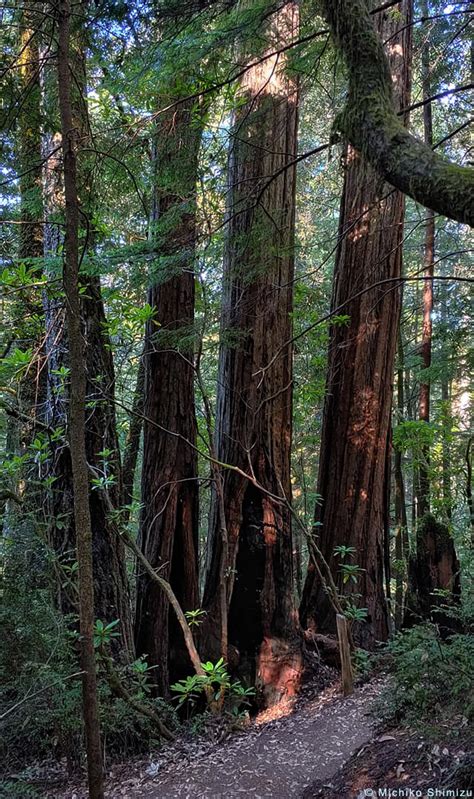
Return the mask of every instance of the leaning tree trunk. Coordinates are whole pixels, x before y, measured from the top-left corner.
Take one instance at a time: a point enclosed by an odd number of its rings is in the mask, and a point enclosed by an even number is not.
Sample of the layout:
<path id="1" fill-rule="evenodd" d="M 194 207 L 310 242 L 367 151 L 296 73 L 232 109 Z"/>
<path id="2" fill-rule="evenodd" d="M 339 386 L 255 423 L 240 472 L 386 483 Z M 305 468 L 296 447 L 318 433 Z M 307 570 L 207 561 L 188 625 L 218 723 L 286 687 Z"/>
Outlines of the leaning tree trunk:
<path id="1" fill-rule="evenodd" d="M 93 538 L 95 616 L 107 623 L 119 618 L 121 637 L 113 641 L 113 650 L 128 659 L 133 653 L 133 643 L 130 602 L 124 546 L 116 531 L 116 525 L 110 518 L 110 505 L 118 509 L 120 505 L 120 462 L 115 413 L 114 396 L 115 379 L 112 349 L 106 330 L 106 320 L 99 278 L 82 272 L 81 309 L 85 347 L 87 385 L 87 411 L 86 442 L 87 460 L 95 483 L 89 493 L 89 500 Z M 72 566 L 76 544 L 76 532 L 73 511 L 73 499 L 71 454 L 59 435 L 51 440 L 47 477 L 53 478 L 48 505 L 49 541 L 55 554 L 58 571 L 57 592 L 58 603 L 64 613 L 77 613 L 77 592 Z M 46 341 L 45 347 L 48 366 L 47 422 L 51 428 L 63 429 L 71 396 L 68 375 L 69 363 L 69 344 L 65 326 L 66 307 L 63 296 L 52 287 L 45 293 Z M 77 28 L 72 31 L 71 52 L 75 77 L 71 93 L 74 128 L 81 132 L 78 150 L 81 217 L 92 216 L 93 199 L 88 195 L 82 180 L 81 151 L 89 135 L 85 97 L 86 75 L 83 32 Z M 64 212 L 64 192 L 61 177 L 61 161 L 54 153 L 47 161 L 44 180 L 45 194 L 45 210 L 48 220 L 45 239 L 45 256 L 51 260 L 56 256 L 62 243 L 58 225 Z M 59 142 L 55 134 L 48 139 L 48 149 L 53 153 Z M 46 99 L 51 100 L 52 88 L 46 83 Z M 89 245 L 93 244 L 93 228 L 87 231 Z M 57 276 L 53 266 L 51 277 Z"/>
<path id="2" fill-rule="evenodd" d="M 286 74 L 284 59 L 270 58 L 248 70 L 240 83 L 241 104 L 235 114 L 229 165 L 229 208 L 224 270 L 215 447 L 219 461 L 231 466 L 221 473 L 222 496 L 216 488 L 211 509 L 204 606 L 211 621 L 203 631 L 203 643 L 208 655 L 218 657 L 222 636 L 223 617 L 222 588 L 224 582 L 228 620 L 228 638 L 234 662 L 239 658 L 239 671 L 258 681 L 267 705 L 296 690 L 301 671 L 301 647 L 294 605 L 292 556 L 290 460 L 292 413 L 292 312 L 295 169 L 290 163 L 296 154 L 298 83 Z M 298 11 L 296 3 L 288 3 L 272 17 L 268 29 L 271 50 L 290 42 L 298 32 Z M 252 481 L 231 468 L 236 467 L 252 477 Z M 225 526 L 221 517 L 225 509 Z"/>
<path id="3" fill-rule="evenodd" d="M 142 511 L 138 543 L 148 560 L 171 585 L 184 611 L 199 608 L 198 563 L 198 502 L 196 426 L 194 399 L 194 328 L 196 205 L 196 187 L 201 128 L 197 123 L 193 104 L 183 102 L 170 111 L 159 116 L 156 133 L 154 207 L 152 218 L 152 238 L 155 242 L 155 255 L 151 270 L 148 302 L 155 312 L 147 324 L 143 361 L 145 366 L 142 485 Z M 159 586 L 139 568 L 137 580 L 136 641 L 137 654 L 146 654 L 149 663 L 157 667 L 155 680 L 161 693 L 168 693 L 170 678 L 184 677 L 192 670 L 182 633 L 166 596 Z"/>
<path id="4" fill-rule="evenodd" d="M 349 147 L 347 151 L 340 220 L 340 241 L 336 259 L 332 307 L 344 306 L 343 313 L 350 317 L 347 325 L 333 325 L 330 331 L 328 372 L 317 490 L 322 499 L 316 509 L 314 533 L 318 536 L 320 548 L 342 593 L 362 595 L 355 603 L 367 609 L 366 623 L 355 626 L 356 639 L 364 646 L 373 647 L 376 640 L 385 640 L 388 633 L 388 615 L 384 591 L 384 529 L 388 513 L 387 492 L 387 451 L 390 423 L 393 371 L 400 311 L 400 289 L 397 283 L 376 287 L 377 281 L 401 277 L 404 199 Z M 407 107 L 410 91 L 411 32 L 411 4 L 408 0 L 399 3 L 400 15 L 395 16 L 392 8 L 377 15 L 377 26 L 387 45 L 399 108 Z M 310 562 L 300 610 L 303 625 L 322 631 L 335 631 L 334 612 L 324 587 L 320 582 L 314 564 Z M 352 546 L 355 550 L 352 563 L 361 569 L 356 584 L 351 580 L 344 585 L 341 572 L 341 559 L 334 553 L 337 546 Z"/>

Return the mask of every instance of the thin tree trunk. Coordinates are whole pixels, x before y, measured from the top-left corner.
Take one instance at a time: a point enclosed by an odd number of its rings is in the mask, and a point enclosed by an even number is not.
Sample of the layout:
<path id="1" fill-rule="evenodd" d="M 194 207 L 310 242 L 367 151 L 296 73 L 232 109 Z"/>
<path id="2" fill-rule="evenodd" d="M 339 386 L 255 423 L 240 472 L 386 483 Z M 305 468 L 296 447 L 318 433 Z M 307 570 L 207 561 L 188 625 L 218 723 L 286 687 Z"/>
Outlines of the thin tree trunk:
<path id="1" fill-rule="evenodd" d="M 452 419 L 451 398 L 451 381 L 447 374 L 443 374 L 441 381 L 442 419 L 443 428 L 442 437 L 442 475 L 443 509 L 446 518 L 449 524 L 452 518 L 453 502 L 451 483 L 451 454 L 450 450 Z M 444 336 L 446 334 L 448 321 L 448 314 L 447 301 L 448 297 L 447 290 L 448 287 L 444 285 L 441 289 L 441 324 Z"/>
<path id="2" fill-rule="evenodd" d="M 77 556 L 79 571 L 79 603 L 81 667 L 83 671 L 83 709 L 87 749 L 88 784 L 90 799 L 103 799 L 103 781 L 94 642 L 94 585 L 92 531 L 89 501 L 89 476 L 86 447 L 86 400 L 87 388 L 84 332 L 82 328 L 79 271 L 79 206 L 77 188 L 76 132 L 74 127 L 71 104 L 70 47 L 70 12 L 69 0 L 60 0 L 58 11 L 58 91 L 62 140 L 66 225 L 63 274 L 69 347 L 71 388 L 68 418 L 68 434 L 72 465 Z"/>
<path id="3" fill-rule="evenodd" d="M 350 580 L 345 587 L 346 594 L 361 594 L 359 604 L 367 609 L 367 621 L 354 627 L 356 640 L 370 648 L 388 636 L 388 616 L 384 592 L 384 531 L 387 515 L 387 464 L 386 449 L 390 423 L 393 370 L 400 310 L 400 293 L 397 285 L 393 290 L 373 289 L 347 305 L 348 326 L 332 326 L 330 333 L 328 377 L 323 422 L 317 493 L 324 499 L 316 509 L 315 534 L 320 536 L 319 546 L 332 571 L 335 582 L 341 583 L 340 564 L 334 548 L 341 545 L 355 547 L 353 561 L 362 569 L 355 584 Z M 404 197 L 387 184 L 350 146 L 346 154 L 346 168 L 340 216 L 340 242 L 336 260 L 332 307 L 336 307 L 363 288 L 384 278 L 401 276 Z M 389 55 L 399 109 L 408 106 L 410 91 L 411 33 L 411 3 L 406 0 L 399 4 L 400 16 L 394 17 L 392 8 L 377 15 L 377 26 L 384 40 L 390 39 Z M 301 605 L 302 625 L 321 631 L 335 631 L 335 614 L 314 565 L 310 562 Z"/>
<path id="4" fill-rule="evenodd" d="M 152 237 L 155 242 L 155 259 L 151 269 L 148 303 L 155 311 L 146 328 L 144 363 L 145 369 L 142 486 L 142 512 L 138 543 L 147 559 L 171 585 L 183 610 L 187 611 L 199 608 L 198 561 L 198 497 L 195 412 L 194 399 L 194 310 L 195 288 L 196 187 L 201 128 L 194 115 L 199 109 L 184 101 L 171 111 L 159 116 L 156 133 L 154 208 L 152 219 Z M 146 654 L 148 662 L 158 667 L 154 674 L 161 694 L 168 693 L 170 679 L 186 676 L 191 667 L 182 632 L 170 608 L 168 598 L 138 564 L 136 623 L 136 645 L 138 654 Z"/>
<path id="5" fill-rule="evenodd" d="M 395 629 L 400 629 L 403 617 L 404 588 L 407 560 L 409 556 L 408 546 L 408 523 L 406 509 L 405 490 L 402 463 L 402 449 L 396 448 L 394 454 L 394 472 L 395 494 L 394 500 L 395 522 L 395 574 L 396 578 L 395 601 Z M 399 330 L 398 343 L 397 394 L 397 414 L 399 423 L 404 419 L 404 357 L 402 337 Z"/>
<path id="6" fill-rule="evenodd" d="M 121 491 L 121 472 L 114 402 L 115 377 L 112 351 L 106 330 L 106 320 L 99 277 L 81 274 L 81 303 L 84 322 L 87 394 L 86 454 L 96 478 L 104 481 L 113 507 L 119 508 Z M 94 556 L 95 610 L 96 617 L 107 623 L 120 618 L 120 639 L 114 639 L 112 646 L 114 653 L 125 659 L 133 657 L 133 642 L 130 600 L 123 541 L 116 535 L 102 492 L 92 487 L 89 494 Z M 75 581 L 65 579 L 74 560 L 76 532 L 73 511 L 72 472 L 71 455 L 60 438 L 50 442 L 51 455 L 48 476 L 54 477 L 48 502 L 49 541 L 57 557 L 59 566 L 57 593 L 58 603 L 64 613 L 76 613 Z M 44 300 L 46 324 L 46 352 L 48 364 L 48 387 L 47 420 L 50 427 L 63 428 L 72 391 L 67 376 L 70 358 L 65 320 L 66 306 L 61 295 L 53 290 L 46 293 Z M 44 179 L 46 212 L 49 222 L 45 239 L 45 255 L 50 258 L 58 255 L 61 244 L 60 228 L 54 224 L 62 217 L 64 200 L 60 158 L 55 155 L 48 160 Z M 70 56 L 75 76 L 71 94 L 73 125 L 81 133 L 79 146 L 83 146 L 89 135 L 86 99 L 86 73 L 84 33 L 79 25 L 72 31 Z M 82 166 L 79 172 L 79 190 L 81 194 L 81 216 L 92 217 L 94 198 L 87 195 Z M 93 228 L 89 224 L 87 247 L 93 247 Z M 57 135 L 49 140 L 49 150 L 58 147 Z M 46 101 L 51 100 L 52 88 L 45 85 Z"/>
<path id="7" fill-rule="evenodd" d="M 145 400 L 145 352 L 142 352 L 139 362 L 132 407 L 124 450 L 122 473 L 122 487 L 121 502 L 123 523 L 127 523 L 130 516 L 130 505 L 133 499 L 133 491 L 136 466 L 139 452 L 141 431 L 142 431 Z"/>
<path id="8" fill-rule="evenodd" d="M 296 80 L 285 73 L 285 59 L 270 58 L 247 71 L 239 86 L 241 104 L 234 117 L 229 167 L 229 197 L 222 305 L 215 448 L 219 461 L 236 466 L 253 477 L 266 491 L 291 501 L 290 460 L 292 413 L 292 368 L 291 321 L 294 262 L 294 220 L 295 166 L 283 169 L 296 155 L 298 88 Z M 212 623 L 203 628 L 204 649 L 210 657 L 219 656 L 226 606 L 228 614 L 229 657 L 250 680 L 256 679 L 266 705 L 295 692 L 302 673 L 301 643 L 294 605 L 291 515 L 287 507 L 263 492 L 232 470 L 221 472 L 222 499 L 216 489 L 211 507 L 204 606 Z M 266 31 L 271 50 L 296 38 L 298 30 L 298 9 L 296 3 L 288 3 L 273 15 Z M 259 197 L 269 175 L 276 176 Z M 269 369 L 259 371 L 279 353 Z M 222 507 L 226 515 L 222 525 Z"/>
<path id="9" fill-rule="evenodd" d="M 435 250 L 435 216 L 433 211 L 428 209 L 425 229 L 424 258 L 423 313 L 421 348 L 422 368 L 427 371 L 431 365 L 432 340 L 433 288 L 433 281 Z M 417 517 L 421 518 L 430 511 L 430 488 L 429 465 L 430 459 L 429 446 L 425 446 L 422 451 L 418 477 Z M 426 375 L 421 379 L 419 397 L 419 420 L 430 424 L 430 378 Z M 425 101 L 431 96 L 430 55 L 429 44 L 425 41 L 422 51 L 422 79 L 423 97 Z M 423 107 L 424 141 L 429 147 L 433 146 L 432 113 L 431 102 L 426 102 Z M 427 0 L 422 1 L 422 15 L 427 18 L 429 13 Z"/>
<path id="10" fill-rule="evenodd" d="M 427 444 L 422 450 L 417 476 L 416 527 L 416 549 L 409 561 L 409 585 L 404 623 L 409 624 L 431 617 L 433 610 L 440 603 L 436 595 L 436 590 L 449 590 L 455 600 L 459 599 L 459 565 L 449 528 L 430 515 L 430 450 Z M 433 297 L 433 282 L 435 235 L 435 221 L 433 211 L 428 211 L 425 233 L 424 254 L 423 318 L 422 327 L 421 352 L 423 369 L 428 370 L 431 365 Z M 430 421 L 430 377 L 425 375 L 420 383 L 419 402 L 419 419 L 427 425 Z M 422 80 L 424 101 L 431 96 L 430 63 L 429 44 L 425 42 L 422 53 Z M 427 101 L 423 107 L 424 117 L 424 139 L 430 147 L 433 141 L 431 103 Z M 423 0 L 422 7 L 423 16 L 427 17 L 429 13 L 427 0 Z M 442 617 L 437 613 L 433 620 L 442 621 Z M 449 626 L 449 616 L 443 622 Z"/>

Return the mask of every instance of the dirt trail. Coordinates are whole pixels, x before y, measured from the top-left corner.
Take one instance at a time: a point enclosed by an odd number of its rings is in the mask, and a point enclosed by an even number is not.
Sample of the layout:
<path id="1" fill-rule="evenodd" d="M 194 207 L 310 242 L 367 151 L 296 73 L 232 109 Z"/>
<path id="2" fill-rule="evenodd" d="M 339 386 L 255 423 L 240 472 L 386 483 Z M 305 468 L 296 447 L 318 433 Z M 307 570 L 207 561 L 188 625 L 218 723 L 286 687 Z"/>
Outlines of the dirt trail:
<path id="1" fill-rule="evenodd" d="M 206 751 L 184 754 L 178 763 L 156 764 L 156 775 L 150 776 L 150 769 L 127 785 L 127 781 L 108 786 L 107 797 L 125 797 L 145 799 L 228 799 L 246 794 L 253 799 L 294 799 L 302 797 L 304 788 L 316 780 L 329 780 L 360 746 L 374 737 L 374 724 L 366 715 L 370 702 L 381 690 L 381 682 L 373 681 L 355 690 L 353 697 L 341 698 L 335 688 L 328 689 L 315 699 L 307 701 L 281 718 L 270 720 L 261 717 L 250 730 Z"/>

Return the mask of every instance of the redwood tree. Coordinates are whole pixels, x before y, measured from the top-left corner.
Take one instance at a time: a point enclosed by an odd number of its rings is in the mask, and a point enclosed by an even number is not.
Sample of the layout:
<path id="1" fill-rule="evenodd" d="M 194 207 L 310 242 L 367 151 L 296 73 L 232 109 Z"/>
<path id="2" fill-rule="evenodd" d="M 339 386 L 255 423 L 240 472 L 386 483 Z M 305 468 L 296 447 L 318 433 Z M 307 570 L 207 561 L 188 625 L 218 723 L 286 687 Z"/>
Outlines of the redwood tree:
<path id="1" fill-rule="evenodd" d="M 388 633 L 388 616 L 384 591 L 384 539 L 388 510 L 387 501 L 388 457 L 393 371 L 400 311 L 400 293 L 398 284 L 376 286 L 377 281 L 401 277 L 401 249 L 404 213 L 404 196 L 386 183 L 349 145 L 345 158 L 345 173 L 340 215 L 339 243 L 335 267 L 332 308 L 345 304 L 343 312 L 350 317 L 347 325 L 333 325 L 330 331 L 327 378 L 317 492 L 321 499 L 316 509 L 314 533 L 341 592 L 361 594 L 356 604 L 367 609 L 367 622 L 359 627 L 356 635 L 362 644 L 372 647 L 376 640 L 384 640 Z M 392 9 L 378 13 L 376 25 L 386 45 L 391 65 L 398 109 L 408 106 L 410 91 L 411 32 L 411 3 L 407 0 L 399 3 L 400 15 L 394 15 Z M 324 586 L 319 580 L 315 566 L 310 562 L 300 610 L 303 625 L 322 631 L 335 630 L 334 613 Z M 356 581 L 343 582 L 341 559 L 334 551 L 339 545 L 355 548 L 352 565 L 360 566 Z"/>
<path id="2" fill-rule="evenodd" d="M 18 256 L 19 261 L 29 269 L 34 268 L 39 278 L 42 274 L 43 260 L 43 225 L 37 221 L 43 216 L 42 192 L 41 113 L 40 58 L 39 45 L 40 37 L 38 12 L 33 9 L 25 8 L 20 11 L 19 40 L 19 86 L 21 93 L 18 104 L 17 150 L 19 169 L 20 208 L 20 226 Z M 18 318 L 16 336 L 31 345 L 35 356 L 21 384 L 18 399 L 22 419 L 10 426 L 7 435 L 13 445 L 22 454 L 26 453 L 35 435 L 37 418 L 42 416 L 45 387 L 41 341 L 42 337 L 41 298 L 36 288 L 22 293 L 21 300 L 15 306 L 15 314 Z M 21 479 L 23 500 L 30 508 L 34 493 L 34 486 L 28 483 L 37 467 L 31 463 Z"/>
<path id="3" fill-rule="evenodd" d="M 183 609 L 187 611 L 199 608 L 197 553 L 198 549 L 198 499 L 195 409 L 194 404 L 194 329 L 196 205 L 196 183 L 201 130 L 198 105 L 182 102 L 169 111 L 159 115 L 156 127 L 154 161 L 154 204 L 152 216 L 152 238 L 154 245 L 148 301 L 154 312 L 147 324 L 143 359 L 145 370 L 143 415 L 142 511 L 138 543 L 148 560 L 171 585 Z M 137 654 L 146 654 L 148 662 L 158 667 L 155 673 L 160 693 L 168 693 L 170 678 L 185 676 L 191 669 L 182 633 L 164 591 L 139 568 L 137 579 L 136 638 Z M 159 98 L 165 107 L 181 97 Z"/>
<path id="4" fill-rule="evenodd" d="M 223 286 L 215 444 L 218 461 L 231 466 L 218 476 L 211 508 L 204 606 L 212 623 L 202 630 L 206 655 L 217 657 L 221 649 L 224 614 L 228 612 L 228 637 L 231 659 L 251 678 L 256 677 L 268 704 L 295 690 L 301 672 L 301 651 L 293 595 L 291 515 L 287 503 L 291 501 L 290 466 L 292 391 L 291 313 L 292 309 L 295 169 L 291 162 L 296 153 L 298 82 L 286 72 L 285 58 L 271 57 L 248 69 L 239 85 L 240 102 L 233 121 L 228 176 L 228 213 Z M 296 3 L 288 3 L 271 17 L 265 32 L 270 51 L 279 48 L 298 36 L 298 11 Z M 225 611 L 222 600 L 223 584 L 225 589 Z"/>

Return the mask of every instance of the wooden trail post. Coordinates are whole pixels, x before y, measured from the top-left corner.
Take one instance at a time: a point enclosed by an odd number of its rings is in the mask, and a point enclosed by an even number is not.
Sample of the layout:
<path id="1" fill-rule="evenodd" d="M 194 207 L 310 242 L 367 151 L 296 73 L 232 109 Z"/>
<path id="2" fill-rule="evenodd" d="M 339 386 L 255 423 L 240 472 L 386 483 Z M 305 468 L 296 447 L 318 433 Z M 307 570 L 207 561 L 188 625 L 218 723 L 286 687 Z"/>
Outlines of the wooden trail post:
<path id="1" fill-rule="evenodd" d="M 343 692 L 345 696 L 349 695 L 353 693 L 353 677 L 349 639 L 348 630 L 348 623 L 346 618 L 341 614 L 336 614 L 337 631 L 339 644 L 342 675 L 342 684 Z"/>

